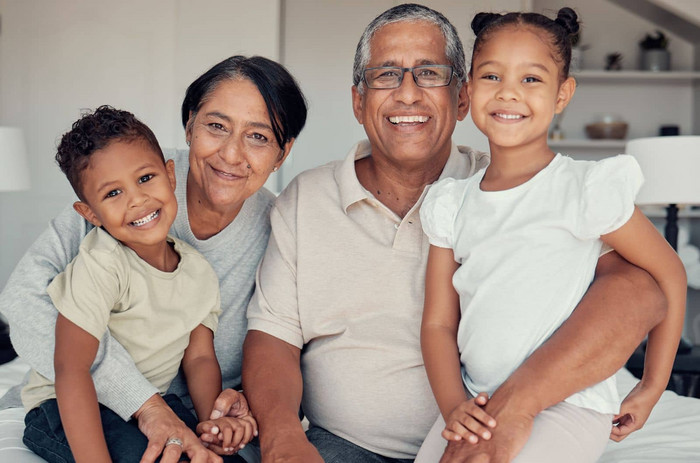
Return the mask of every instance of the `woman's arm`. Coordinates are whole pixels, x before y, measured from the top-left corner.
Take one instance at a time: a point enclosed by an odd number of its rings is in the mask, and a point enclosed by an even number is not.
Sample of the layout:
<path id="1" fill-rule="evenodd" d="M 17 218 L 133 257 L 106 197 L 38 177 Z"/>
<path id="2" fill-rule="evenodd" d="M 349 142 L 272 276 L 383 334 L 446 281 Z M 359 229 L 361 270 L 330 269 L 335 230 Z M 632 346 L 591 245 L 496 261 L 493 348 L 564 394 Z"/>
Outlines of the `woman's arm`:
<path id="1" fill-rule="evenodd" d="M 54 360 L 56 376 L 55 387 L 61 420 L 73 455 L 77 462 L 111 462 L 104 436 L 96 393 L 90 373 L 90 367 L 95 357 L 99 341 L 91 335 L 64 317 L 59 314 L 56 321 L 55 336 L 56 342 Z"/>
<path id="2" fill-rule="evenodd" d="M 55 342 L 55 324 L 58 313 L 46 291 L 48 285 L 68 264 L 77 255 L 81 241 L 92 227 L 71 208 L 66 208 L 50 222 L 49 226 L 32 245 L 17 265 L 0 296 L 0 311 L 8 320 L 13 345 L 20 356 L 42 375 L 50 379 L 54 379 L 53 355 Z M 106 333 L 100 342 L 93 374 L 93 379 L 99 400 L 123 418 L 128 419 L 152 396 L 158 392 L 143 376 L 135 366 L 131 358 L 121 345 Z"/>
<path id="3" fill-rule="evenodd" d="M 190 334 L 190 340 L 182 361 L 182 366 L 191 398 L 199 421 L 207 420 L 210 415 L 215 401 L 221 392 L 222 386 L 220 367 L 215 353 L 213 339 L 213 331 L 200 323 Z"/>

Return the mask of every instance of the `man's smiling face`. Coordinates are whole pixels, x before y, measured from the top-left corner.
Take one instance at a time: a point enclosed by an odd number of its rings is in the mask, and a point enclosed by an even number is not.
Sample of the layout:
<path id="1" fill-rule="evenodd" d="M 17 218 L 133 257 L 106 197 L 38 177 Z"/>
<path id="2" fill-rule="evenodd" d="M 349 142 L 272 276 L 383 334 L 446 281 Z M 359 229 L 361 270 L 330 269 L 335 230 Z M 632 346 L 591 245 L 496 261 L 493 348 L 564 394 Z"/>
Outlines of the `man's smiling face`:
<path id="1" fill-rule="evenodd" d="M 447 159 L 451 148 L 451 137 L 457 121 L 465 118 L 469 107 L 465 86 L 453 79 L 449 86 L 430 88 L 418 87 L 410 73 L 406 73 L 399 88 L 391 89 L 370 89 L 365 86 L 363 95 L 358 92 L 357 87 L 353 87 L 353 108 L 356 119 L 363 125 L 372 146 L 372 156 L 382 156 L 397 163 L 421 163 L 437 157 Z M 367 67 L 389 66 L 410 67 L 429 64 L 450 64 L 445 54 L 445 40 L 438 26 L 424 21 L 403 21 L 386 25 L 375 33 L 370 44 L 371 57 Z"/>

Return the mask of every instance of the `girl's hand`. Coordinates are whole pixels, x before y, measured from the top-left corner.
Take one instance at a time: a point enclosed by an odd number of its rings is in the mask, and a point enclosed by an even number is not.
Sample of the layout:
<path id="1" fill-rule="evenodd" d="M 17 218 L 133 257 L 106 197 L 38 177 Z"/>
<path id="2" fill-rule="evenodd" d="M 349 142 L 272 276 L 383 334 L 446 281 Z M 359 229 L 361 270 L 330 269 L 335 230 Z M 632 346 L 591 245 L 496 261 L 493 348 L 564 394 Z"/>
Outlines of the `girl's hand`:
<path id="1" fill-rule="evenodd" d="M 620 413 L 613 418 L 613 427 L 610 435 L 610 439 L 617 442 L 621 441 L 634 431 L 641 429 L 647 420 L 650 414 L 652 409 L 657 402 L 663 390 L 659 391 L 655 388 L 647 386 L 642 380 L 634 387 L 623 401 L 620 408 Z"/>
<path id="2" fill-rule="evenodd" d="M 236 418 L 227 416 L 214 420 L 205 421 L 198 424 L 197 429 L 198 434 L 205 434 L 209 436 L 204 444 L 211 450 L 220 455 L 230 455 L 240 450 L 257 435 L 257 424 L 254 418 L 250 414 L 240 418 Z"/>
<path id="3" fill-rule="evenodd" d="M 488 395 L 485 393 L 479 393 L 476 398 L 467 400 L 461 403 L 451 412 L 446 421 L 446 426 L 442 433 L 442 437 L 448 440 L 457 441 L 464 440 L 470 443 L 475 444 L 479 441 L 479 437 L 487 440 L 491 438 L 491 433 L 487 428 L 494 428 L 496 425 L 496 421 L 484 411 L 483 407 L 488 401 Z"/>

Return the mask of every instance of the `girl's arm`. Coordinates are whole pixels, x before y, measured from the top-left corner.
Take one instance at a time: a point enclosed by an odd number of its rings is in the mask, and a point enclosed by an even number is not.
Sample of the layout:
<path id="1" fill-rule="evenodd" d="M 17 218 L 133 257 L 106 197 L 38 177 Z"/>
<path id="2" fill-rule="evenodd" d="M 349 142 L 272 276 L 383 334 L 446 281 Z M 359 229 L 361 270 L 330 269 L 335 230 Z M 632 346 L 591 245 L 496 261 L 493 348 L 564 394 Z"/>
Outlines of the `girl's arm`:
<path id="1" fill-rule="evenodd" d="M 459 297 L 452 284 L 452 278 L 459 265 L 454 259 L 453 250 L 430 245 L 426 273 L 424 309 L 421 328 L 421 349 L 431 387 L 441 413 L 446 421 L 451 412 L 461 403 L 468 399 L 461 376 L 461 366 L 457 342 L 457 334 L 460 317 Z"/>
<path id="2" fill-rule="evenodd" d="M 601 237 L 603 241 L 613 247 L 620 255 L 633 264 L 647 271 L 656 281 L 667 299 L 668 308 L 666 318 L 652 329 L 649 335 L 642 384 L 657 394 L 656 401 L 666 387 L 671 373 L 683 326 L 686 304 L 687 280 L 684 266 L 676 253 L 639 209 L 635 208 L 633 215 L 627 223 L 617 230 Z"/>
<path id="3" fill-rule="evenodd" d="M 214 348 L 212 330 L 200 324 L 190 333 L 190 340 L 182 361 L 182 365 L 185 375 L 189 392 L 199 421 L 207 420 L 211 413 L 215 401 L 221 392 L 222 385 L 221 372 Z"/>
<path id="4" fill-rule="evenodd" d="M 76 462 L 111 462 L 104 436 L 96 393 L 90 372 L 90 368 L 97 352 L 99 340 L 59 314 L 56 322 L 55 335 L 56 340 L 54 357 L 55 387 L 61 420 L 72 452 Z"/>

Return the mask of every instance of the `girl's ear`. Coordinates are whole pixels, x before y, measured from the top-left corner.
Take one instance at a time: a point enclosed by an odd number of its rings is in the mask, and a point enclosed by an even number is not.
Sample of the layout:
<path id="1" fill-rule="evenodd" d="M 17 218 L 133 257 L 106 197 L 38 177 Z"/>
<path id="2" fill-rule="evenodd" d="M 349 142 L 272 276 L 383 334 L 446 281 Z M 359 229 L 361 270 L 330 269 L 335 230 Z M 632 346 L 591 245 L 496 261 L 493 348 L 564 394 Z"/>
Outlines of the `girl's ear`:
<path id="1" fill-rule="evenodd" d="M 576 80 L 572 77 L 568 77 L 560 86 L 558 91 L 557 100 L 555 108 L 555 114 L 559 114 L 564 110 L 571 100 L 575 92 L 576 86 Z"/>
<path id="2" fill-rule="evenodd" d="M 93 212 L 89 205 L 87 203 L 80 201 L 76 201 L 73 205 L 74 210 L 80 214 L 84 218 L 95 226 L 97 227 L 101 227 L 101 222 Z"/>

